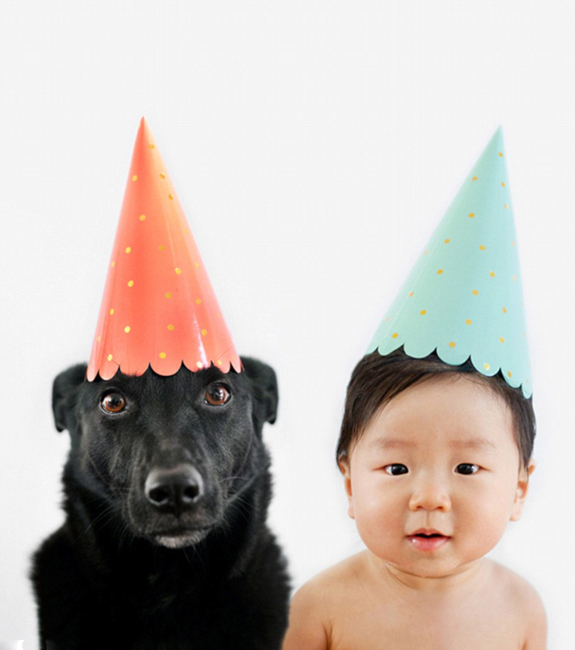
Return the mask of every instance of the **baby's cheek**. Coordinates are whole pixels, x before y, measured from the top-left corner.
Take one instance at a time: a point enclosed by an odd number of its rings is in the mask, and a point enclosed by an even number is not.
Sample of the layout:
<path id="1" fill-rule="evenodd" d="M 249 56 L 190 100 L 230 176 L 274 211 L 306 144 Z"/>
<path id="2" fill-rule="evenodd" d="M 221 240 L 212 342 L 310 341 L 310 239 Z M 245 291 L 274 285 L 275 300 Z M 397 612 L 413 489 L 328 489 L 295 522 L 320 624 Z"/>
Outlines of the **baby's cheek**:
<path id="1" fill-rule="evenodd" d="M 474 512 L 467 513 L 466 517 L 458 523 L 459 532 L 463 534 L 466 544 L 474 555 L 481 556 L 486 554 L 496 546 L 504 534 L 509 518 L 509 514 L 507 504 L 495 499 L 486 498 L 483 502 L 478 505 Z"/>
<path id="2" fill-rule="evenodd" d="M 385 491 L 378 489 L 376 485 L 365 484 L 362 488 L 354 493 L 354 508 L 356 516 L 367 523 L 372 520 L 379 520 L 391 515 L 392 504 Z"/>
<path id="3" fill-rule="evenodd" d="M 397 535 L 402 535 L 403 519 L 392 503 L 388 503 L 381 499 L 368 498 L 355 506 L 355 522 L 360 536 L 368 548 L 377 554 L 376 548 L 387 544 L 387 541 Z"/>

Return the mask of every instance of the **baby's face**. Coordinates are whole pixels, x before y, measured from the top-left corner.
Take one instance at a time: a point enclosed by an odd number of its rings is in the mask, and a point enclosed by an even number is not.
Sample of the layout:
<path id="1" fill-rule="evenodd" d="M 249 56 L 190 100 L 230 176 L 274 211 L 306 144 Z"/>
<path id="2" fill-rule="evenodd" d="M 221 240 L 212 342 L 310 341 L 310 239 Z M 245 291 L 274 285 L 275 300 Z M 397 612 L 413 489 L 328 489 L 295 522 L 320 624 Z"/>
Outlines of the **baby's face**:
<path id="1" fill-rule="evenodd" d="M 372 420 L 351 452 L 350 460 L 343 464 L 350 516 L 355 519 L 360 536 L 371 552 L 402 571 L 422 577 L 438 577 L 460 572 L 491 550 L 503 535 L 508 521 L 519 519 L 527 488 L 527 479 L 534 466 L 520 471 L 519 452 L 514 438 L 512 417 L 504 401 L 487 387 L 476 381 L 459 376 L 448 376 L 415 385 L 391 400 Z"/>

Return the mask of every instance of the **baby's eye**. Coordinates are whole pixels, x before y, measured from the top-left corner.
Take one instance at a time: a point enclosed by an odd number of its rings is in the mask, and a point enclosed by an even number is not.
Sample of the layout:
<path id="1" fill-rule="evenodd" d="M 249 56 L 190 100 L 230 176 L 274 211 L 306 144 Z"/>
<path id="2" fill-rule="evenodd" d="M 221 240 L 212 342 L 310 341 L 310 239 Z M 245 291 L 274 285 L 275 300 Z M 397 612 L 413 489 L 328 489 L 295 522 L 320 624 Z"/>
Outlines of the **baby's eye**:
<path id="1" fill-rule="evenodd" d="M 389 474 L 395 476 L 408 473 L 408 469 L 405 465 L 401 464 L 391 464 L 382 468 Z"/>
<path id="2" fill-rule="evenodd" d="M 475 474 L 479 470 L 479 466 L 475 464 L 466 463 L 462 463 L 457 466 L 455 471 L 460 474 L 467 475 Z"/>

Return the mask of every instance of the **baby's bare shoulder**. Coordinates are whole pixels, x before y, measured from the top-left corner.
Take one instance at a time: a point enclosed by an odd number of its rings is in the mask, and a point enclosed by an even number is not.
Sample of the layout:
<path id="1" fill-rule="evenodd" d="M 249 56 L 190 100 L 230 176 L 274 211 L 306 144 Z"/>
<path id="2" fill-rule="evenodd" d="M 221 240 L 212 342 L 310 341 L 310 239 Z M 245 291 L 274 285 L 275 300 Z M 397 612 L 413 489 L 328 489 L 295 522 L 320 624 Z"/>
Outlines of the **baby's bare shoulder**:
<path id="1" fill-rule="evenodd" d="M 353 582 L 357 580 L 357 575 L 359 568 L 358 556 L 353 556 L 341 562 L 320 572 L 297 590 L 291 602 L 289 627 L 284 641 L 283 650 L 297 650 L 304 647 L 308 650 L 322 650 L 330 647 L 334 619 L 353 595 Z"/>
<path id="2" fill-rule="evenodd" d="M 536 590 L 527 580 L 508 568 L 496 562 L 490 561 L 494 577 L 497 582 L 506 595 L 512 598 L 514 602 L 520 603 L 523 606 L 532 606 L 540 604 L 541 600 Z"/>
<path id="3" fill-rule="evenodd" d="M 525 644 L 523 650 L 537 650 L 546 648 L 546 634 L 547 630 L 546 615 L 543 603 L 537 591 L 528 581 L 511 570 L 493 561 L 492 567 L 503 601 L 513 608 L 516 616 L 523 622 L 526 632 Z"/>
<path id="4" fill-rule="evenodd" d="M 345 559 L 319 573 L 302 586 L 296 594 L 301 598 L 312 599 L 322 598 L 324 602 L 334 604 L 340 598 L 344 598 L 348 602 L 355 585 L 359 585 L 365 568 L 364 552 L 362 552 Z"/>

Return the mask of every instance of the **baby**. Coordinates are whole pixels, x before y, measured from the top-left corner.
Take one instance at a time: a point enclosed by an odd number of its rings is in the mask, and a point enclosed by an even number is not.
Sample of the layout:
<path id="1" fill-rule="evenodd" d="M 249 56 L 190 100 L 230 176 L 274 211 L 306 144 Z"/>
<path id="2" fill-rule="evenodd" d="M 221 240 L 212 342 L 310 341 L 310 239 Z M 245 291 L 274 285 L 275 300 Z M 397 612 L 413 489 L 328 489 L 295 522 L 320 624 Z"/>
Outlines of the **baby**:
<path id="1" fill-rule="evenodd" d="M 349 516 L 354 519 L 366 549 L 317 575 L 295 594 L 283 650 L 433 650 L 544 650 L 546 646 L 546 618 L 539 596 L 525 580 L 485 556 L 502 537 L 507 522 L 519 520 L 527 492 L 529 478 L 535 467 L 531 456 L 536 424 L 531 402 L 499 375 L 488 377 L 477 372 L 469 362 L 458 366 L 447 365 L 434 354 L 422 359 L 411 358 L 399 349 L 385 356 L 376 351 L 364 357 L 355 368 L 349 384 L 337 455 L 347 494 Z"/>
<path id="2" fill-rule="evenodd" d="M 517 241 L 502 132 L 499 127 L 466 179 L 378 328 L 364 358 L 354 370 L 348 389 L 337 455 L 349 503 L 349 512 L 367 549 L 320 574 L 302 587 L 294 597 L 284 650 L 545 650 L 546 620 L 542 604 L 535 590 L 516 574 L 485 557 L 503 535 L 507 522 L 520 518 L 534 464 L 531 457 L 535 432 L 531 378 Z"/>

